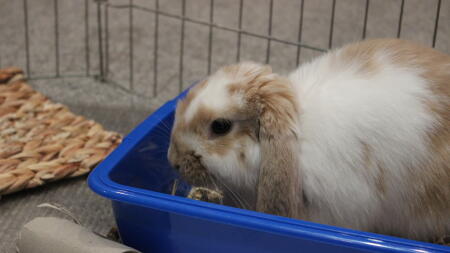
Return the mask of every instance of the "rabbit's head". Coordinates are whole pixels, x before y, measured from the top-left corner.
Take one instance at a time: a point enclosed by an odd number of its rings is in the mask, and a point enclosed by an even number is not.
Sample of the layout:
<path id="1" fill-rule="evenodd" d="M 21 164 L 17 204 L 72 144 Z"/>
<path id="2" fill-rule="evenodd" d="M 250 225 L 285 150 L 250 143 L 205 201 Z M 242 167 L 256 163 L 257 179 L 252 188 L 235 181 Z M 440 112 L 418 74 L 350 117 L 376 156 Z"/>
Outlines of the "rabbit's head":
<path id="1" fill-rule="evenodd" d="M 168 153 L 168 157 L 172 166 L 178 169 L 182 177 L 192 185 L 219 188 L 226 190 L 240 189 L 253 196 L 256 206 L 250 207 L 259 211 L 286 216 L 293 216 L 297 206 L 299 190 L 298 159 L 298 143 L 299 135 L 298 126 L 299 110 L 295 96 L 289 81 L 273 73 L 270 67 L 250 62 L 246 62 L 233 65 L 225 66 L 191 89 L 185 98 L 178 103 Z"/>

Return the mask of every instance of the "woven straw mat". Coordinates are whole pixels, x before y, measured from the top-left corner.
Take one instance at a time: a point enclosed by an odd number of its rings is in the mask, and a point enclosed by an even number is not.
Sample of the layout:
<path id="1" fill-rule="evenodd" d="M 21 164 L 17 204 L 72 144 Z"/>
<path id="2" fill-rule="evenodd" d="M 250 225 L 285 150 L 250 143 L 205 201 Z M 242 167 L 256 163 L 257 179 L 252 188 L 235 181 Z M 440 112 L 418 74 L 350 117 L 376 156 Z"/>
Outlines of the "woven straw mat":
<path id="1" fill-rule="evenodd" d="M 53 102 L 40 93 L 34 90 L 24 81 L 22 69 L 12 68 L 0 69 L 0 196 L 26 189 L 35 187 L 64 178 L 75 177 L 88 173 L 112 151 L 118 146 L 123 138 L 117 133 L 104 130 L 100 124 L 72 113 L 63 105 Z"/>

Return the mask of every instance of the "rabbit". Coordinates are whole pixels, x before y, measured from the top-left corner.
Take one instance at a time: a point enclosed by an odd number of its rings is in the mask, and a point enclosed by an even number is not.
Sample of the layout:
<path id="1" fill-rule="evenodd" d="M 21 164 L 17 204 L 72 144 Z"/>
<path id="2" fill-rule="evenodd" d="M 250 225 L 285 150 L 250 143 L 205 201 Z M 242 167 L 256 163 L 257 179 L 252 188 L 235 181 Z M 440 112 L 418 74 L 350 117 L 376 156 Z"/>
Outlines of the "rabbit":
<path id="1" fill-rule="evenodd" d="M 168 160 L 186 181 L 194 185 L 217 188 L 238 198 L 241 207 L 264 213 L 358 230 L 425 241 L 450 232 L 450 57 L 438 51 L 410 41 L 397 39 L 369 39 L 351 43 L 330 51 L 302 65 L 284 77 L 273 72 L 270 66 L 248 61 L 225 66 L 190 89 L 186 97 L 178 102 L 168 150 Z"/>

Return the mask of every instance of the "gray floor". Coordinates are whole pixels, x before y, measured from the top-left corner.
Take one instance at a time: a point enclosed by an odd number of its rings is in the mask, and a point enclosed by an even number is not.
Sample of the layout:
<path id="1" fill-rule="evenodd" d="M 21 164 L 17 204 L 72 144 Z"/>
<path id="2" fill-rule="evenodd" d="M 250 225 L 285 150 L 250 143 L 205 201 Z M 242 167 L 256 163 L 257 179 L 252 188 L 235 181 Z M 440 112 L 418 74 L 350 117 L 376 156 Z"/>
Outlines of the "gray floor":
<path id="1" fill-rule="evenodd" d="M 31 77 L 53 76 L 58 72 L 66 78 L 31 80 L 31 85 L 56 101 L 66 104 L 75 112 L 96 120 L 109 129 L 126 134 L 160 105 L 191 83 L 204 77 L 207 73 L 209 27 L 186 22 L 185 29 L 183 63 L 183 72 L 180 76 L 180 49 L 181 29 L 179 20 L 164 16 L 159 17 L 159 28 L 156 97 L 154 97 L 154 14 L 138 10 L 133 10 L 133 85 L 130 84 L 130 41 L 128 9 L 109 8 L 108 76 L 115 84 L 101 83 L 90 77 L 66 77 L 75 76 L 96 75 L 99 71 L 96 10 L 93 0 L 88 0 L 88 39 L 85 32 L 85 1 L 58 0 L 58 34 L 56 38 L 53 0 L 28 0 L 30 66 Z M 91 192 L 86 184 L 86 177 L 66 180 L 43 187 L 3 197 L 0 201 L 0 252 L 14 252 L 14 241 L 21 226 L 35 216 L 60 215 L 54 211 L 35 207 L 40 203 L 53 202 L 63 205 L 77 216 L 88 227 L 105 234 L 114 223 L 109 202 Z M 23 1 L 0 0 L 0 67 L 15 65 L 26 69 L 26 52 Z M 432 40 L 437 1 L 406 0 L 400 37 L 431 45 Z M 336 47 L 361 38 L 363 27 L 365 0 L 338 0 L 336 6 L 332 46 Z M 329 43 L 331 4 L 330 0 L 305 1 L 302 37 L 302 43 L 321 48 L 327 48 Z M 381 0 L 370 2 L 366 37 L 395 37 L 397 33 L 398 19 L 401 1 Z M 275 0 L 274 4 L 272 36 L 294 42 L 298 40 L 300 0 Z M 237 54 L 237 33 L 214 29 L 212 39 L 212 71 L 224 64 L 234 62 Z M 242 24 L 244 30 L 259 34 L 267 34 L 269 22 L 269 1 L 245 0 Z M 271 41 L 270 63 L 277 72 L 285 73 L 296 67 L 297 47 Z M 238 0 L 214 0 L 214 22 L 232 28 L 238 28 Z M 267 40 L 242 35 L 241 59 L 264 62 L 267 50 Z M 442 0 L 436 49 L 450 53 L 450 0 Z M 190 18 L 209 21 L 209 0 L 187 0 L 186 15 Z M 181 15 L 181 0 L 160 1 L 161 10 L 170 14 Z M 300 53 L 301 62 L 307 61 L 320 53 L 303 48 Z M 154 8 L 154 1 L 135 0 L 133 4 Z M 125 0 L 110 0 L 114 4 L 127 4 Z"/>

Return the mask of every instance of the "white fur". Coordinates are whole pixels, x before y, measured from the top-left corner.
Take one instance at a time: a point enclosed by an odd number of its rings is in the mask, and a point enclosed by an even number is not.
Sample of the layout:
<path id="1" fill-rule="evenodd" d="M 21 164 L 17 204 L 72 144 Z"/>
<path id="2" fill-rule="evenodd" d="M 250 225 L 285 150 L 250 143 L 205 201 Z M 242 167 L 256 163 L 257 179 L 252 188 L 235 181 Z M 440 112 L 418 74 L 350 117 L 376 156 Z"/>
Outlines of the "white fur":
<path id="1" fill-rule="evenodd" d="M 331 53 L 303 66 L 294 72 L 289 77 L 296 91 L 303 112 L 300 116 L 302 141 L 300 157 L 304 191 L 310 203 L 308 211 L 311 220 L 329 224 L 333 224 L 361 229 L 396 225 L 407 227 L 408 220 L 403 219 L 407 210 L 405 197 L 411 186 L 406 178 L 409 168 L 420 168 L 417 164 L 426 160 L 429 153 L 425 137 L 426 132 L 437 123 L 435 118 L 428 112 L 423 102 L 424 97 L 433 101 L 431 92 L 427 88 L 426 81 L 419 76 L 418 70 L 402 68 L 391 63 L 387 52 L 379 52 L 378 60 L 382 67 L 381 71 L 374 75 L 357 73 L 357 63 L 346 68 L 337 67 L 331 63 Z M 386 196 L 381 196 L 376 190 L 375 182 L 381 172 L 376 164 L 381 164 L 385 169 L 383 177 L 386 181 Z M 364 144 L 370 147 L 371 163 L 372 168 L 365 168 Z M 383 220 L 386 224 L 376 224 Z M 391 212 L 386 215 L 385 211 Z"/>

